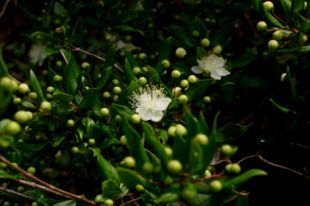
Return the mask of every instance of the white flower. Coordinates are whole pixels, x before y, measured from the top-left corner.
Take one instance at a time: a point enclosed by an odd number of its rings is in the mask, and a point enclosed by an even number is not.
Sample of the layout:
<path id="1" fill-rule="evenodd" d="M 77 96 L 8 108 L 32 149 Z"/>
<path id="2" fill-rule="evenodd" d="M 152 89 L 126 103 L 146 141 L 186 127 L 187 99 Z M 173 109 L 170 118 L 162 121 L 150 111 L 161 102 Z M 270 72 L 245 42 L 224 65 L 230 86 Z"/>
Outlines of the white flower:
<path id="1" fill-rule="evenodd" d="M 226 60 L 222 57 L 218 56 L 214 54 L 211 54 L 211 55 L 204 57 L 201 59 L 197 60 L 198 64 L 198 65 L 193 66 L 191 69 L 194 73 L 199 74 L 201 73 L 210 74 L 211 77 L 216 80 L 220 80 L 222 76 L 226 76 L 230 74 L 230 72 L 225 69 Z"/>
<path id="2" fill-rule="evenodd" d="M 131 102 L 131 104 L 137 113 L 140 115 L 142 120 L 146 121 L 150 120 L 155 122 L 159 122 L 163 117 L 164 115 L 163 111 L 166 110 L 171 100 L 170 98 L 166 96 L 166 93 L 163 88 L 159 88 L 156 86 L 152 85 L 150 86 L 148 85 L 144 88 L 140 88 L 135 92 L 134 92 L 130 98 Z"/>
<path id="3" fill-rule="evenodd" d="M 43 64 L 44 59 L 46 58 L 46 53 L 45 55 L 44 51 L 46 47 L 46 45 L 41 44 L 43 43 L 39 43 L 37 44 L 33 44 L 28 54 L 30 58 L 30 62 L 33 64 L 39 64 L 37 65 L 42 66 Z"/>

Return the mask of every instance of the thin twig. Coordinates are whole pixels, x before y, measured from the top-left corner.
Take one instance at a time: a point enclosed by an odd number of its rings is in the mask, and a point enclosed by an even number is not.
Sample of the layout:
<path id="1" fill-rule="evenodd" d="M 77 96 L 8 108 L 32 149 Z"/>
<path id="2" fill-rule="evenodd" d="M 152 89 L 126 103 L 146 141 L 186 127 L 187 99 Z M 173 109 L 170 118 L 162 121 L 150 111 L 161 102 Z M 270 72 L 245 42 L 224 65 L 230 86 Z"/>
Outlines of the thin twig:
<path id="1" fill-rule="evenodd" d="M 11 0 L 6 0 L 0 12 L 0 18 L 3 16 L 10 1 Z"/>
<path id="2" fill-rule="evenodd" d="M 95 206 L 96 204 L 95 202 L 87 199 L 78 195 L 71 193 L 56 187 L 46 182 L 35 176 L 20 168 L 14 164 L 4 157 L 5 156 L 0 155 L 0 161 L 4 162 L 5 163 L 11 168 L 18 172 L 24 176 L 35 181 L 36 182 L 40 184 L 40 186 L 43 186 L 42 189 L 43 190 L 47 191 L 48 190 L 44 189 L 43 188 L 44 187 L 55 193 L 53 194 L 58 194 L 68 198 L 77 200 L 88 204 L 89 205 Z"/>
<path id="3" fill-rule="evenodd" d="M 14 190 L 9 189 L 4 187 L 0 187 L 0 192 L 2 192 L 14 195 L 19 196 L 26 199 L 32 200 L 33 199 L 29 196 L 22 193 L 18 192 Z"/>
<path id="4" fill-rule="evenodd" d="M 69 62 L 64 53 L 62 49 L 60 49 L 60 52 L 66 63 L 67 65 Z"/>
<path id="5" fill-rule="evenodd" d="M 278 168 L 289 171 L 296 174 L 300 176 L 303 176 L 304 178 L 304 174 L 303 173 L 298 171 L 282 165 L 274 163 L 264 158 L 259 154 L 257 154 L 257 157 L 265 163 Z"/>
<path id="6" fill-rule="evenodd" d="M 293 142 L 292 145 L 302 148 L 308 150 L 310 150 L 310 146 L 305 145 L 295 142 Z"/>
<path id="7" fill-rule="evenodd" d="M 252 158 L 257 158 L 257 154 L 253 155 L 250 155 L 245 157 L 241 159 L 237 162 L 235 163 L 240 164 L 242 163 L 242 162 Z"/>
<path id="8" fill-rule="evenodd" d="M 142 198 L 143 197 L 137 197 L 139 198 L 132 199 L 124 203 L 120 204 L 120 206 L 124 206 L 128 204 L 133 203 Z"/>
<path id="9" fill-rule="evenodd" d="M 102 57 L 97 55 L 85 50 L 78 47 L 77 47 L 70 45 L 72 51 L 75 51 L 84 53 L 88 55 L 96 58 L 104 62 L 106 61 L 106 59 Z M 115 62 L 114 67 L 117 69 L 122 72 L 123 72 L 123 71 L 122 67 L 118 64 L 116 63 Z"/>

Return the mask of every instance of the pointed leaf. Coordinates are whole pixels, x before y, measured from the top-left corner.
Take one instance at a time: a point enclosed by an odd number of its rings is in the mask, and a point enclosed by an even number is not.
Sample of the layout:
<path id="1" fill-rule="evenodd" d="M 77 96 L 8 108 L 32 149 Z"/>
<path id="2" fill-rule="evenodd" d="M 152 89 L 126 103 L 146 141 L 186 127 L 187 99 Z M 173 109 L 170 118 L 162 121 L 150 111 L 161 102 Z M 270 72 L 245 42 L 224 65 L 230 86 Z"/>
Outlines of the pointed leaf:
<path id="1" fill-rule="evenodd" d="M 0 43 L 0 77 L 7 76 L 9 74 L 8 69 L 3 59 L 3 48 L 4 44 L 2 43 Z"/>
<path id="2" fill-rule="evenodd" d="M 64 86 L 65 92 L 69 93 L 70 94 L 76 94 L 77 91 L 80 83 L 81 70 L 74 57 L 72 54 L 63 50 L 63 52 L 65 55 L 68 61 L 68 63 L 64 69 Z"/>
<path id="3" fill-rule="evenodd" d="M 34 72 L 32 71 L 34 70 L 30 70 L 30 83 L 32 89 L 34 89 L 32 90 L 36 92 L 38 96 L 38 100 L 41 101 L 42 101 L 44 97 L 43 96 L 43 92 L 39 82 Z"/>
<path id="4" fill-rule="evenodd" d="M 250 179 L 256 176 L 265 176 L 268 174 L 264 171 L 259 169 L 251 169 L 243 173 L 242 174 L 224 181 L 223 182 L 223 188 L 225 188 L 227 189 L 236 187 L 246 182 Z"/>

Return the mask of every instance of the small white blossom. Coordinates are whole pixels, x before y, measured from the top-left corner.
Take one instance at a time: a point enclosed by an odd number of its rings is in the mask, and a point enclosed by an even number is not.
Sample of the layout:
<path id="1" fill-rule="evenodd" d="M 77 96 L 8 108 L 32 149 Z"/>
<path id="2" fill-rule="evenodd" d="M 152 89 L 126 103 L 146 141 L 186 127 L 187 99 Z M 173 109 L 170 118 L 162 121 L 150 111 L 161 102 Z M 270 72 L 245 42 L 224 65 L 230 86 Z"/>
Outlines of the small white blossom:
<path id="1" fill-rule="evenodd" d="M 191 68 L 192 71 L 197 74 L 203 73 L 208 74 L 210 74 L 211 77 L 216 80 L 220 80 L 222 76 L 226 76 L 230 74 L 230 72 L 229 71 L 225 69 L 226 60 L 222 57 L 218 56 L 214 54 L 211 54 L 211 55 L 204 57 L 196 61 L 199 63 Z"/>
<path id="2" fill-rule="evenodd" d="M 136 92 L 134 92 L 130 98 L 132 107 L 134 108 L 136 112 L 140 115 L 142 120 L 146 121 L 150 120 L 155 122 L 159 122 L 163 117 L 164 116 L 164 112 L 167 108 L 170 102 L 171 102 L 171 98 L 167 97 L 165 92 L 163 88 L 158 88 L 157 86 L 151 85 L 147 85 L 147 86 L 143 88 L 139 88 Z"/>
<path id="3" fill-rule="evenodd" d="M 39 64 L 37 65 L 42 66 L 43 64 L 44 59 L 46 58 L 46 53 L 45 55 L 44 51 L 46 47 L 47 46 L 41 43 L 37 43 L 39 44 L 33 44 L 28 54 L 30 59 L 30 62 L 33 64 Z"/>

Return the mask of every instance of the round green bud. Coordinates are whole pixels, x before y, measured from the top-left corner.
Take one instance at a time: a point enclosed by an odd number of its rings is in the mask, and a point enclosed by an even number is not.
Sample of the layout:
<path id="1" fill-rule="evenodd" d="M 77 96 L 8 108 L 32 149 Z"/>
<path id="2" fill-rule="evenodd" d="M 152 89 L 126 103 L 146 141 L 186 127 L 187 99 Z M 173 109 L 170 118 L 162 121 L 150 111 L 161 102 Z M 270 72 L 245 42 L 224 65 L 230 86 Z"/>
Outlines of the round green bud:
<path id="1" fill-rule="evenodd" d="M 127 145 L 128 141 L 127 143 L 127 137 L 124 135 L 123 134 L 120 138 L 120 143 L 123 145 Z"/>
<path id="2" fill-rule="evenodd" d="M 224 155 L 229 157 L 234 155 L 236 151 L 236 148 L 235 148 L 228 144 L 225 144 L 221 146 L 220 151 L 221 149 L 222 154 L 224 154 Z"/>
<path id="3" fill-rule="evenodd" d="M 21 123 L 24 123 L 32 119 L 33 115 L 32 112 L 28 111 L 20 110 L 21 111 L 17 111 L 14 115 L 15 120 L 16 120 Z"/>
<path id="4" fill-rule="evenodd" d="M 120 83 L 118 79 L 113 79 L 112 81 L 114 85 L 119 85 L 119 83 Z"/>
<path id="5" fill-rule="evenodd" d="M 10 202 L 9 201 L 5 201 L 3 204 L 3 206 L 10 206 Z"/>
<path id="6" fill-rule="evenodd" d="M 274 9 L 274 5 L 273 2 L 269 1 L 265 1 L 263 4 L 263 7 L 268 11 L 270 11 Z"/>
<path id="7" fill-rule="evenodd" d="M 110 110 L 108 108 L 104 107 L 100 109 L 100 111 L 101 115 L 105 117 L 109 115 L 110 114 Z"/>
<path id="8" fill-rule="evenodd" d="M 7 168 L 7 164 L 3 162 L 0 162 L 0 168 L 4 168 L 2 169 Z"/>
<path id="9" fill-rule="evenodd" d="M 180 102 L 180 103 L 185 104 L 188 102 L 188 98 L 187 95 L 183 94 L 179 96 L 178 99 Z"/>
<path id="10" fill-rule="evenodd" d="M 212 51 L 214 52 L 212 53 L 219 54 L 222 52 L 222 46 L 220 45 L 215 45 L 217 46 L 213 47 Z"/>
<path id="11" fill-rule="evenodd" d="M 40 105 L 40 110 L 44 112 L 48 112 L 51 111 L 52 107 L 50 102 L 46 101 L 42 101 Z"/>
<path id="12" fill-rule="evenodd" d="M 53 93 L 55 90 L 56 89 L 52 86 L 48 86 L 46 89 L 46 92 L 51 93 Z"/>
<path id="13" fill-rule="evenodd" d="M 74 154 L 76 154 L 80 152 L 80 151 L 79 147 L 75 146 L 74 145 L 71 149 L 71 152 Z"/>
<path id="14" fill-rule="evenodd" d="M 70 126 L 70 128 L 74 127 L 75 123 L 76 122 L 72 119 L 68 119 L 66 123 L 69 128 Z"/>
<path id="15" fill-rule="evenodd" d="M 16 97 L 13 99 L 13 103 L 16 104 L 20 104 L 22 101 L 22 99 L 18 97 Z"/>
<path id="16" fill-rule="evenodd" d="M 12 86 L 11 85 L 12 80 L 8 77 L 2 77 L 0 80 L 0 86 L 4 88 L 8 89 Z"/>
<path id="17" fill-rule="evenodd" d="M 169 60 L 165 59 L 163 60 L 162 60 L 161 64 L 162 64 L 164 68 L 169 68 L 171 65 Z"/>
<path id="18" fill-rule="evenodd" d="M 205 170 L 204 176 L 207 177 L 213 176 L 212 175 L 211 173 L 210 170 L 206 169 L 208 170 Z"/>
<path id="19" fill-rule="evenodd" d="M 298 42 L 302 44 L 307 42 L 308 40 L 308 36 L 306 34 L 302 33 L 300 33 L 299 36 Z"/>
<path id="20" fill-rule="evenodd" d="M 171 72 L 171 77 L 174 78 L 179 78 L 181 76 L 181 72 L 179 70 L 175 69 Z"/>
<path id="21" fill-rule="evenodd" d="M 208 139 L 207 135 L 206 135 L 202 133 L 199 133 L 195 135 L 194 140 L 196 142 L 201 145 L 207 145 L 209 140 Z"/>
<path id="22" fill-rule="evenodd" d="M 29 98 L 33 99 L 37 99 L 38 95 L 36 92 L 31 92 L 28 94 Z"/>
<path id="23" fill-rule="evenodd" d="M 143 65 L 142 70 L 147 73 L 148 71 L 149 73 L 149 70 L 147 66 L 144 66 Z"/>
<path id="24" fill-rule="evenodd" d="M 96 144 L 96 140 L 93 138 L 92 138 L 88 140 L 88 143 L 91 145 L 95 145 Z"/>
<path id="25" fill-rule="evenodd" d="M 9 141 L 5 139 L 0 139 L 0 148 L 4 148 L 4 149 L 9 147 L 11 145 Z"/>
<path id="26" fill-rule="evenodd" d="M 175 54 L 178 58 L 184 58 L 185 57 L 187 53 L 185 49 L 181 47 L 180 47 L 176 49 Z"/>
<path id="27" fill-rule="evenodd" d="M 82 62 L 81 67 L 83 69 L 90 69 L 91 66 L 90 66 L 89 62 Z"/>
<path id="28" fill-rule="evenodd" d="M 186 88 L 190 85 L 189 84 L 188 80 L 184 79 L 182 81 L 181 79 L 180 86 L 180 87 L 185 88 Z"/>
<path id="29" fill-rule="evenodd" d="M 141 72 L 141 68 L 136 66 L 133 68 L 133 73 L 135 74 L 139 74 Z"/>
<path id="30" fill-rule="evenodd" d="M 193 32 L 192 30 L 192 35 L 196 37 L 198 37 L 200 35 L 199 31 L 195 30 Z"/>
<path id="31" fill-rule="evenodd" d="M 56 67 L 58 67 L 58 68 L 63 66 L 63 62 L 59 60 L 57 60 L 56 63 Z"/>
<path id="32" fill-rule="evenodd" d="M 181 172 L 183 168 L 183 167 L 180 161 L 178 160 L 170 160 L 169 162 L 168 160 L 167 170 L 171 173 L 176 174 Z"/>
<path id="33" fill-rule="evenodd" d="M 55 97 L 53 95 L 48 93 L 49 94 L 46 94 L 47 99 L 53 99 Z"/>
<path id="34" fill-rule="evenodd" d="M 32 166 L 27 168 L 27 172 L 31 174 L 35 174 L 36 170 L 36 168 Z"/>
<path id="35" fill-rule="evenodd" d="M 282 30 L 278 30 L 274 32 L 273 31 L 272 37 L 273 39 L 278 40 L 278 41 L 283 39 L 284 35 L 284 34 Z"/>
<path id="36" fill-rule="evenodd" d="M 230 163 L 225 166 L 225 170 L 229 173 L 231 173 L 231 169 L 233 164 Z"/>
<path id="37" fill-rule="evenodd" d="M 135 187 L 137 191 L 142 192 L 145 190 L 144 186 L 140 184 L 137 184 Z"/>
<path id="38" fill-rule="evenodd" d="M 285 79 L 287 75 L 287 73 L 282 73 L 280 77 L 280 81 L 283 82 Z"/>
<path id="39" fill-rule="evenodd" d="M 19 92 L 24 94 L 30 90 L 27 84 L 25 83 L 23 83 L 19 85 L 18 90 Z"/>
<path id="40" fill-rule="evenodd" d="M 210 103 L 211 101 L 211 97 L 210 96 L 206 96 L 203 98 L 203 102 L 206 103 Z"/>
<path id="41" fill-rule="evenodd" d="M 113 93 L 118 94 L 120 94 L 122 90 L 121 87 L 117 86 L 116 85 L 113 89 Z"/>
<path id="42" fill-rule="evenodd" d="M 121 122 L 122 121 L 122 117 L 120 115 L 116 115 L 115 118 L 115 119 L 117 122 Z"/>
<path id="43" fill-rule="evenodd" d="M 104 98 L 108 98 L 112 96 L 111 95 L 108 91 L 106 91 L 102 93 L 102 95 Z"/>
<path id="44" fill-rule="evenodd" d="M 62 81 L 63 77 L 60 75 L 55 75 L 54 74 L 53 79 L 55 82 L 59 82 Z"/>
<path id="45" fill-rule="evenodd" d="M 134 124 L 139 124 L 141 121 L 141 116 L 138 114 L 134 114 L 130 117 L 130 121 Z"/>
<path id="46" fill-rule="evenodd" d="M 19 123 L 15 121 L 10 121 L 10 123 L 9 121 L 5 127 L 5 131 L 9 134 L 11 135 L 15 135 L 17 134 L 21 131 L 21 127 Z"/>
<path id="47" fill-rule="evenodd" d="M 169 133 L 167 134 L 174 137 L 176 134 L 176 126 L 172 125 L 174 126 L 171 126 L 169 127 L 167 132 Z"/>
<path id="48" fill-rule="evenodd" d="M 104 200 L 104 205 L 109 206 L 113 206 L 114 205 L 114 201 L 111 199 L 108 199 Z"/>
<path id="49" fill-rule="evenodd" d="M 104 200 L 104 198 L 102 194 L 99 194 L 95 196 L 95 202 L 103 202 Z"/>
<path id="50" fill-rule="evenodd" d="M 196 188 L 193 184 L 190 184 L 186 185 L 184 189 L 183 189 L 181 194 L 184 199 L 190 200 L 194 198 L 197 194 L 197 192 Z"/>
<path id="51" fill-rule="evenodd" d="M 18 192 L 22 192 L 26 190 L 25 189 L 24 186 L 18 186 L 17 189 Z"/>
<path id="52" fill-rule="evenodd" d="M 32 201 L 31 206 L 37 206 L 40 205 L 36 202 L 33 202 Z"/>
<path id="53" fill-rule="evenodd" d="M 132 156 L 128 156 L 124 158 L 122 162 L 123 165 L 130 168 L 134 168 L 136 165 L 136 161 Z"/>
<path id="54" fill-rule="evenodd" d="M 267 27 L 268 27 L 266 22 L 264 21 L 259 21 L 256 26 L 257 30 L 260 31 L 266 31 Z"/>
<path id="55" fill-rule="evenodd" d="M 276 40 L 273 39 L 269 41 L 268 44 L 268 48 L 271 49 L 277 49 L 279 46 L 279 42 Z"/>
<path id="56" fill-rule="evenodd" d="M 186 127 L 185 127 L 181 124 L 177 124 L 176 127 L 176 134 L 182 136 L 186 135 L 187 134 L 187 130 Z"/>
<path id="57" fill-rule="evenodd" d="M 147 173 L 152 173 L 154 170 L 154 166 L 151 162 L 147 162 L 143 164 L 143 171 Z"/>
<path id="58" fill-rule="evenodd" d="M 200 42 L 201 46 L 206 47 L 208 47 L 210 44 L 210 40 L 207 38 L 203 38 Z"/>
<path id="59" fill-rule="evenodd" d="M 143 60 L 144 59 L 148 56 L 147 55 L 146 53 L 139 53 L 138 56 L 138 58 Z"/>
<path id="60" fill-rule="evenodd" d="M 172 91 L 173 96 L 179 96 L 181 94 L 182 88 L 180 87 L 174 87 Z"/>
<path id="61" fill-rule="evenodd" d="M 235 174 L 239 174 L 241 172 L 241 168 L 239 164 L 233 163 L 235 164 L 231 164 L 231 168 L 230 169 L 231 173 Z"/>
<path id="62" fill-rule="evenodd" d="M 172 148 L 171 148 L 167 146 L 164 148 L 164 150 L 167 156 L 172 156 L 173 152 Z"/>
<path id="63" fill-rule="evenodd" d="M 223 187 L 222 183 L 218 180 L 212 180 L 209 185 L 210 185 L 211 190 L 214 192 L 220 192 L 221 191 Z"/>
<path id="64" fill-rule="evenodd" d="M 119 96 L 118 95 L 114 95 L 113 97 L 113 101 L 116 101 L 114 102 L 118 101 Z"/>
<path id="65" fill-rule="evenodd" d="M 198 80 L 198 78 L 194 75 L 189 75 L 188 78 L 188 82 L 192 84 L 196 83 Z"/>
<path id="66" fill-rule="evenodd" d="M 140 84 L 143 85 L 147 84 L 147 79 L 144 77 L 139 77 L 139 79 L 138 79 Z"/>

